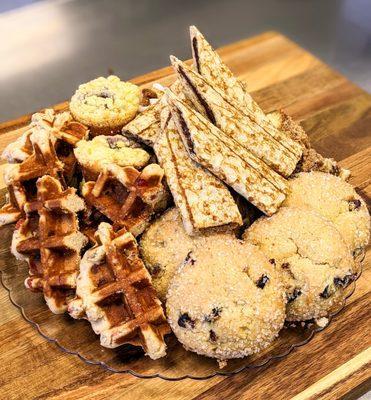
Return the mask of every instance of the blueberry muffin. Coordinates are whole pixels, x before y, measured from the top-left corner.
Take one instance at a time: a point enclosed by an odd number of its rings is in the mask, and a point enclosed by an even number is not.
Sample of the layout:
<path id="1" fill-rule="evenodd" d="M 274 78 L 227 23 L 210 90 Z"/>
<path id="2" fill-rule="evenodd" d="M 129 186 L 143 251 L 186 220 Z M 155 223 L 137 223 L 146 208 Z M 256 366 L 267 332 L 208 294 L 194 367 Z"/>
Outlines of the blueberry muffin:
<path id="1" fill-rule="evenodd" d="M 331 311 L 343 302 L 345 294 L 344 289 L 356 276 L 356 265 L 347 245 L 333 223 L 313 210 L 283 207 L 272 217 L 262 217 L 254 223 L 245 231 L 243 238 L 259 247 L 267 256 L 272 264 L 280 274 L 285 287 L 288 302 L 286 319 L 292 321 L 299 321 L 328 316 Z"/>
<path id="2" fill-rule="evenodd" d="M 84 172 L 85 180 L 90 178 L 85 176 L 86 172 L 89 171 L 93 180 L 102 170 L 105 165 L 114 164 L 122 167 L 131 166 L 137 169 L 142 169 L 149 163 L 151 155 L 134 141 L 120 135 L 110 136 L 101 135 L 95 137 L 91 140 L 82 140 L 78 142 L 74 151 L 76 157 Z"/>
<path id="3" fill-rule="evenodd" d="M 172 208 L 166 212 L 159 218 L 153 222 L 150 226 L 144 233 L 140 241 L 140 249 L 143 260 L 152 277 L 152 283 L 156 290 L 159 298 L 163 301 L 165 301 L 167 291 L 170 280 L 178 267 L 193 248 L 194 244 L 193 238 L 185 232 L 180 214 L 176 208 Z"/>
<path id="4" fill-rule="evenodd" d="M 112 75 L 107 78 L 101 77 L 84 84 L 81 84 L 71 99 L 70 104 L 70 111 L 76 120 L 88 126 L 92 135 L 93 136 L 105 134 L 109 135 L 120 132 L 122 127 L 127 123 L 134 118 L 137 113 L 142 95 L 139 87 L 129 82 L 123 82 L 117 77 Z"/>
<path id="5" fill-rule="evenodd" d="M 190 251 L 203 244 L 206 237 L 215 235 L 218 232 L 211 230 L 202 235 L 190 236 L 186 233 L 178 208 L 171 208 L 151 224 L 149 228 L 144 233 L 140 241 L 140 249 L 143 260 L 152 277 L 152 282 L 157 292 L 159 298 L 164 302 L 165 300 L 170 281 L 179 266 Z M 235 238 L 235 234 L 231 231 L 227 231 L 221 234 L 226 238 Z"/>
<path id="6" fill-rule="evenodd" d="M 278 334 L 283 325 L 285 317 L 285 299 L 284 292 L 277 273 L 268 260 L 257 247 L 232 237 L 226 238 L 218 234 L 211 237 L 205 237 L 202 244 L 189 253 L 172 279 L 168 292 L 166 305 L 168 321 L 175 335 L 187 350 L 221 360 L 244 357 L 262 350 L 268 346 Z"/>
<path id="7" fill-rule="evenodd" d="M 310 208 L 315 210 L 323 216 L 333 222 L 342 235 L 345 241 L 349 246 L 351 251 L 356 255 L 362 251 L 369 242 L 370 218 L 366 204 L 363 200 L 356 192 L 352 186 L 340 178 L 333 175 L 320 172 L 310 172 L 308 173 L 299 173 L 293 179 L 289 181 L 289 193 L 284 203 L 285 206 L 291 207 Z"/>

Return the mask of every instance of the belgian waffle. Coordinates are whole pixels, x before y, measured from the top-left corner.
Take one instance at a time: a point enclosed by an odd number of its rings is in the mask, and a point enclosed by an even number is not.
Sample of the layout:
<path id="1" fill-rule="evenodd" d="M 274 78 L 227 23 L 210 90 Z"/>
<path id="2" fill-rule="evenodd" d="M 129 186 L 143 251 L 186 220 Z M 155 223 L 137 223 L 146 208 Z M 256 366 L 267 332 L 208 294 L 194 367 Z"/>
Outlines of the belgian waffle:
<path id="1" fill-rule="evenodd" d="M 128 343 L 137 346 L 141 346 L 150 358 L 155 359 L 165 356 L 166 352 L 166 345 L 164 341 L 164 335 L 170 332 L 161 304 L 152 285 L 150 276 L 139 256 L 138 245 L 133 235 L 125 230 L 115 233 L 111 225 L 107 223 L 100 223 L 97 233 L 98 246 L 87 251 L 82 259 L 79 276 L 77 280 L 77 298 L 69 304 L 69 313 L 76 318 L 80 318 L 85 314 L 96 334 L 100 335 L 101 346 L 112 348 Z"/>
<path id="2" fill-rule="evenodd" d="M 26 160 L 34 152 L 31 137 L 33 132 L 42 130 L 48 133 L 55 150 L 58 157 L 64 164 L 64 172 L 67 179 L 71 178 L 74 172 L 76 161 L 73 152 L 73 147 L 82 139 L 88 138 L 88 128 L 85 126 L 73 120 L 70 112 L 65 112 L 57 114 L 51 109 L 46 109 L 44 112 L 36 113 L 32 116 L 31 122 L 27 129 L 15 142 L 11 143 L 7 146 L 2 154 L 2 158 L 6 160 L 10 163 L 20 163 Z"/>
<path id="3" fill-rule="evenodd" d="M 2 219 L 5 223 L 6 217 L 10 212 L 15 216 L 18 211 L 18 218 L 23 212 L 23 208 L 26 203 L 35 200 L 37 192 L 36 185 L 37 179 L 45 175 L 49 175 L 59 180 L 65 187 L 65 180 L 63 174 L 63 163 L 58 158 L 56 154 L 55 149 L 49 135 L 46 131 L 41 130 L 35 132 L 30 135 L 30 141 L 34 152 L 21 163 L 7 165 L 4 170 L 4 180 L 7 186 L 9 197 L 9 204 L 6 204 L 1 210 Z M 14 220 L 8 222 L 15 222 Z"/>
<path id="4" fill-rule="evenodd" d="M 36 192 L 35 181 L 40 177 L 47 174 L 56 178 L 64 184 L 72 182 L 76 164 L 76 159 L 73 152 L 73 148 L 79 140 L 87 137 L 88 131 L 85 126 L 71 120 L 71 116 L 68 112 L 56 114 L 50 109 L 42 113 L 37 113 L 33 115 L 31 123 L 28 129 L 19 139 L 7 146 L 2 155 L 10 164 L 5 167 L 4 178 L 8 188 L 9 197 L 7 203 L 0 211 L 0 225 L 16 222 L 21 217 L 25 203 L 34 199 Z"/>
<path id="5" fill-rule="evenodd" d="M 66 311 L 68 301 L 75 296 L 76 278 L 79 270 L 80 252 L 87 242 L 86 238 L 79 230 L 78 221 L 76 213 L 85 209 L 84 201 L 75 193 L 75 189 L 71 188 L 64 190 L 60 182 L 51 176 L 45 176 L 38 179 L 37 184 L 37 196 L 35 200 L 24 204 L 25 218 L 19 221 L 13 235 L 12 246 L 12 252 L 17 258 L 28 262 L 30 275 L 25 282 L 26 287 L 33 291 L 42 291 L 48 306 L 52 312 L 58 314 Z"/>
<path id="6" fill-rule="evenodd" d="M 161 182 L 163 177 L 164 172 L 160 166 L 156 164 L 151 164 L 145 167 L 141 172 L 132 167 L 120 167 L 114 164 L 108 164 L 101 173 L 96 182 L 86 182 L 82 188 L 82 194 L 89 206 L 95 208 L 112 222 L 115 228 L 125 228 L 131 232 L 135 237 L 144 231 L 155 212 L 162 210 L 166 207 L 169 195 Z"/>

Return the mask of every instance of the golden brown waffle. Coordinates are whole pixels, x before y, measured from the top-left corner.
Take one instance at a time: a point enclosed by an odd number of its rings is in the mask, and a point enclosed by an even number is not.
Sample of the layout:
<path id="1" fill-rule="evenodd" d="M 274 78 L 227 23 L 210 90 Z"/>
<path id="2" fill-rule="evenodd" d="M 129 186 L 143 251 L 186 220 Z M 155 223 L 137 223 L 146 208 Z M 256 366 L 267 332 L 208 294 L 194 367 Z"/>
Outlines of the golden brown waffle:
<path id="1" fill-rule="evenodd" d="M 68 310 L 73 317 L 80 318 L 85 314 L 96 334 L 99 334 L 102 346 L 112 348 L 128 343 L 137 346 L 141 346 L 149 357 L 156 359 L 162 357 L 166 354 L 166 345 L 164 341 L 164 335 L 170 332 L 161 304 L 151 283 L 151 278 L 140 257 L 137 243 L 133 235 L 125 230 L 115 233 L 111 225 L 107 223 L 100 223 L 97 233 L 98 245 L 86 252 L 81 262 L 80 274 L 77 280 L 77 298 L 69 304 Z"/>
<path id="2" fill-rule="evenodd" d="M 110 222 L 109 219 L 98 210 L 94 207 L 87 205 L 86 206 L 85 210 L 79 214 L 80 230 L 89 240 L 89 247 L 92 247 L 97 244 L 97 241 L 95 235 L 99 225 L 102 222 Z"/>
<path id="3" fill-rule="evenodd" d="M 8 189 L 10 203 L 14 210 L 18 210 L 21 214 L 25 204 L 36 199 L 36 183 L 37 179 L 45 175 L 49 175 L 55 178 L 65 186 L 65 180 L 63 174 L 63 164 L 58 158 L 48 132 L 40 130 L 30 135 L 30 139 L 33 149 L 33 153 L 22 162 L 17 164 L 9 164 L 5 167 L 4 174 L 4 180 Z M 7 212 L 3 208 L 2 212 Z"/>
<path id="4" fill-rule="evenodd" d="M 56 114 L 50 109 L 42 113 L 34 114 L 30 125 L 26 132 L 13 143 L 7 146 L 2 155 L 10 164 L 5 167 L 4 174 L 4 180 L 8 187 L 9 196 L 7 203 L 0 211 L 0 225 L 16 222 L 22 215 L 24 203 L 31 201 L 35 198 L 36 190 L 35 181 L 40 177 L 47 174 L 56 177 L 63 185 L 71 183 L 75 171 L 76 159 L 73 152 L 73 148 L 79 140 L 88 136 L 88 129 L 83 125 L 73 121 L 69 113 Z"/>
<path id="5" fill-rule="evenodd" d="M 83 185 L 82 190 L 82 194 L 88 205 L 95 208 L 109 219 L 113 224 L 116 229 L 125 228 L 131 232 L 135 237 L 144 231 L 155 212 L 162 210 L 166 207 L 168 200 L 168 193 L 161 182 L 163 177 L 164 172 L 160 166 L 156 164 L 151 164 L 145 167 L 141 172 L 132 167 L 120 167 L 114 164 L 108 164 L 98 178 L 96 182 L 88 182 Z"/>
<path id="6" fill-rule="evenodd" d="M 79 141 L 87 138 L 89 133 L 88 128 L 82 124 L 72 120 L 72 116 L 68 111 L 60 114 L 54 114 L 54 117 L 52 121 L 42 118 L 38 125 L 39 127 L 44 126 L 46 130 L 50 133 L 55 149 L 57 156 L 63 163 L 63 172 L 65 179 L 68 184 L 71 184 L 77 163 L 73 150 L 76 145 Z"/>
<path id="7" fill-rule="evenodd" d="M 51 140 L 56 151 L 58 158 L 66 164 L 66 173 L 70 172 L 67 167 L 71 165 L 71 160 L 73 158 L 73 148 L 80 140 L 88 137 L 88 128 L 85 126 L 73 120 L 70 112 L 65 112 L 57 114 L 51 109 L 46 109 L 44 112 L 36 113 L 32 116 L 31 122 L 27 129 L 16 141 L 9 144 L 2 153 L 2 158 L 11 163 L 19 163 L 25 161 L 33 152 L 33 146 L 30 137 L 33 132 L 41 130 L 48 132 Z"/>
<path id="8" fill-rule="evenodd" d="M 18 222 L 12 241 L 12 252 L 17 258 L 28 262 L 30 277 L 25 280 L 26 287 L 33 291 L 42 291 L 48 306 L 53 313 L 62 313 L 66 310 L 68 301 L 75 296 L 76 280 L 79 269 L 80 257 L 80 252 L 87 242 L 87 238 L 80 232 L 76 213 L 85 209 L 84 201 L 75 193 L 75 189 L 71 188 L 63 190 L 61 183 L 56 179 L 49 176 L 45 176 L 37 180 L 37 198 L 32 202 L 26 203 L 24 207 L 26 217 Z"/>

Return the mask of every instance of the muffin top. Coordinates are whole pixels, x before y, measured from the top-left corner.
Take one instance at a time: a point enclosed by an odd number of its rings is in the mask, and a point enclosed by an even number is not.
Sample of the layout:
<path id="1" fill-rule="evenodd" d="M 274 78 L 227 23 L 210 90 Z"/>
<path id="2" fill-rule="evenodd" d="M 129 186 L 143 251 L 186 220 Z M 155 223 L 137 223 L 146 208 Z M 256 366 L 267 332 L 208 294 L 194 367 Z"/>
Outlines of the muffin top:
<path id="1" fill-rule="evenodd" d="M 243 235 L 244 239 L 258 246 L 267 256 L 280 274 L 285 287 L 288 301 L 287 312 L 287 320 L 305 320 L 327 316 L 335 304 L 342 300 L 342 289 L 355 279 L 357 267 L 345 242 L 333 223 L 313 210 L 283 207 L 271 217 L 262 217 L 251 225 Z"/>
<path id="2" fill-rule="evenodd" d="M 78 142 L 74 151 L 76 158 L 83 167 L 90 168 L 95 171 L 100 172 L 105 165 L 112 163 L 122 167 L 131 166 L 138 168 L 144 168 L 149 162 L 150 158 L 150 154 L 134 141 L 120 135 L 110 136 L 101 135 L 96 137 L 89 141 L 85 140 L 82 140 Z"/>
<path id="3" fill-rule="evenodd" d="M 81 84 L 73 96 L 70 102 L 70 109 L 75 118 L 79 121 L 89 126 L 104 127 L 116 126 L 125 124 L 135 116 L 138 110 L 141 96 L 141 92 L 139 87 L 129 82 L 123 82 L 116 76 L 111 75 L 108 78 L 100 77 L 84 84 Z"/>
<path id="4" fill-rule="evenodd" d="M 350 248 L 351 251 L 356 253 L 367 245 L 369 240 L 370 222 L 370 218 L 366 204 L 363 200 L 356 192 L 352 186 L 338 177 L 326 173 L 318 172 L 310 172 L 308 173 L 299 173 L 293 179 L 289 180 L 289 192 L 283 204 L 284 206 L 306 208 L 314 209 L 320 214 L 333 222 Z"/>
<path id="5" fill-rule="evenodd" d="M 232 237 L 218 234 L 203 238 L 203 243 L 188 254 L 172 280 L 168 291 L 166 308 L 169 322 L 174 333 L 185 348 L 194 352 L 221 360 L 246 356 L 267 347 L 278 334 L 283 325 L 285 317 L 285 302 L 283 289 L 277 273 L 268 260 L 257 247 Z"/>

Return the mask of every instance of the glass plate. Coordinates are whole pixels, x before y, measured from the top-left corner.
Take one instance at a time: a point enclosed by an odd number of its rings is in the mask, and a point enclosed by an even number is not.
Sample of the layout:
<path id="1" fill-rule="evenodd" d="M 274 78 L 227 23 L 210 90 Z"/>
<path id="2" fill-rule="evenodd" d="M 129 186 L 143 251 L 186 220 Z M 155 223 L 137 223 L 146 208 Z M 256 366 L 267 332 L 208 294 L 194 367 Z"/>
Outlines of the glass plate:
<path id="1" fill-rule="evenodd" d="M 158 377 L 168 380 L 178 380 L 189 378 L 202 380 L 218 375 L 224 376 L 238 373 L 247 368 L 256 368 L 267 364 L 270 360 L 284 357 L 297 347 L 308 343 L 314 334 L 324 329 L 311 321 L 293 326 L 291 324 L 284 327 L 276 341 L 262 353 L 241 359 L 230 360 L 224 368 L 220 369 L 216 360 L 194 354 L 185 350 L 172 334 L 166 338 L 168 346 L 167 356 L 155 361 L 145 357 L 141 349 L 127 344 L 116 349 L 107 349 L 100 346 L 99 337 L 94 334 L 88 321 L 82 320 L 75 320 L 67 315 L 54 315 L 47 309 L 42 293 L 32 293 L 25 288 L 24 281 L 28 274 L 28 269 L 26 263 L 17 261 L 10 252 L 10 248 L 13 226 L 0 227 L 1 242 L 0 267 L 2 284 L 8 290 L 10 300 L 21 312 L 24 318 L 47 340 L 54 343 L 64 352 L 77 356 L 86 363 L 98 365 L 107 370 L 117 373 L 129 373 L 137 377 L 146 378 Z M 353 293 L 355 286 L 354 281 L 347 289 L 347 298 Z M 343 305 L 339 308 L 333 311 L 329 319 L 343 309 Z"/>

